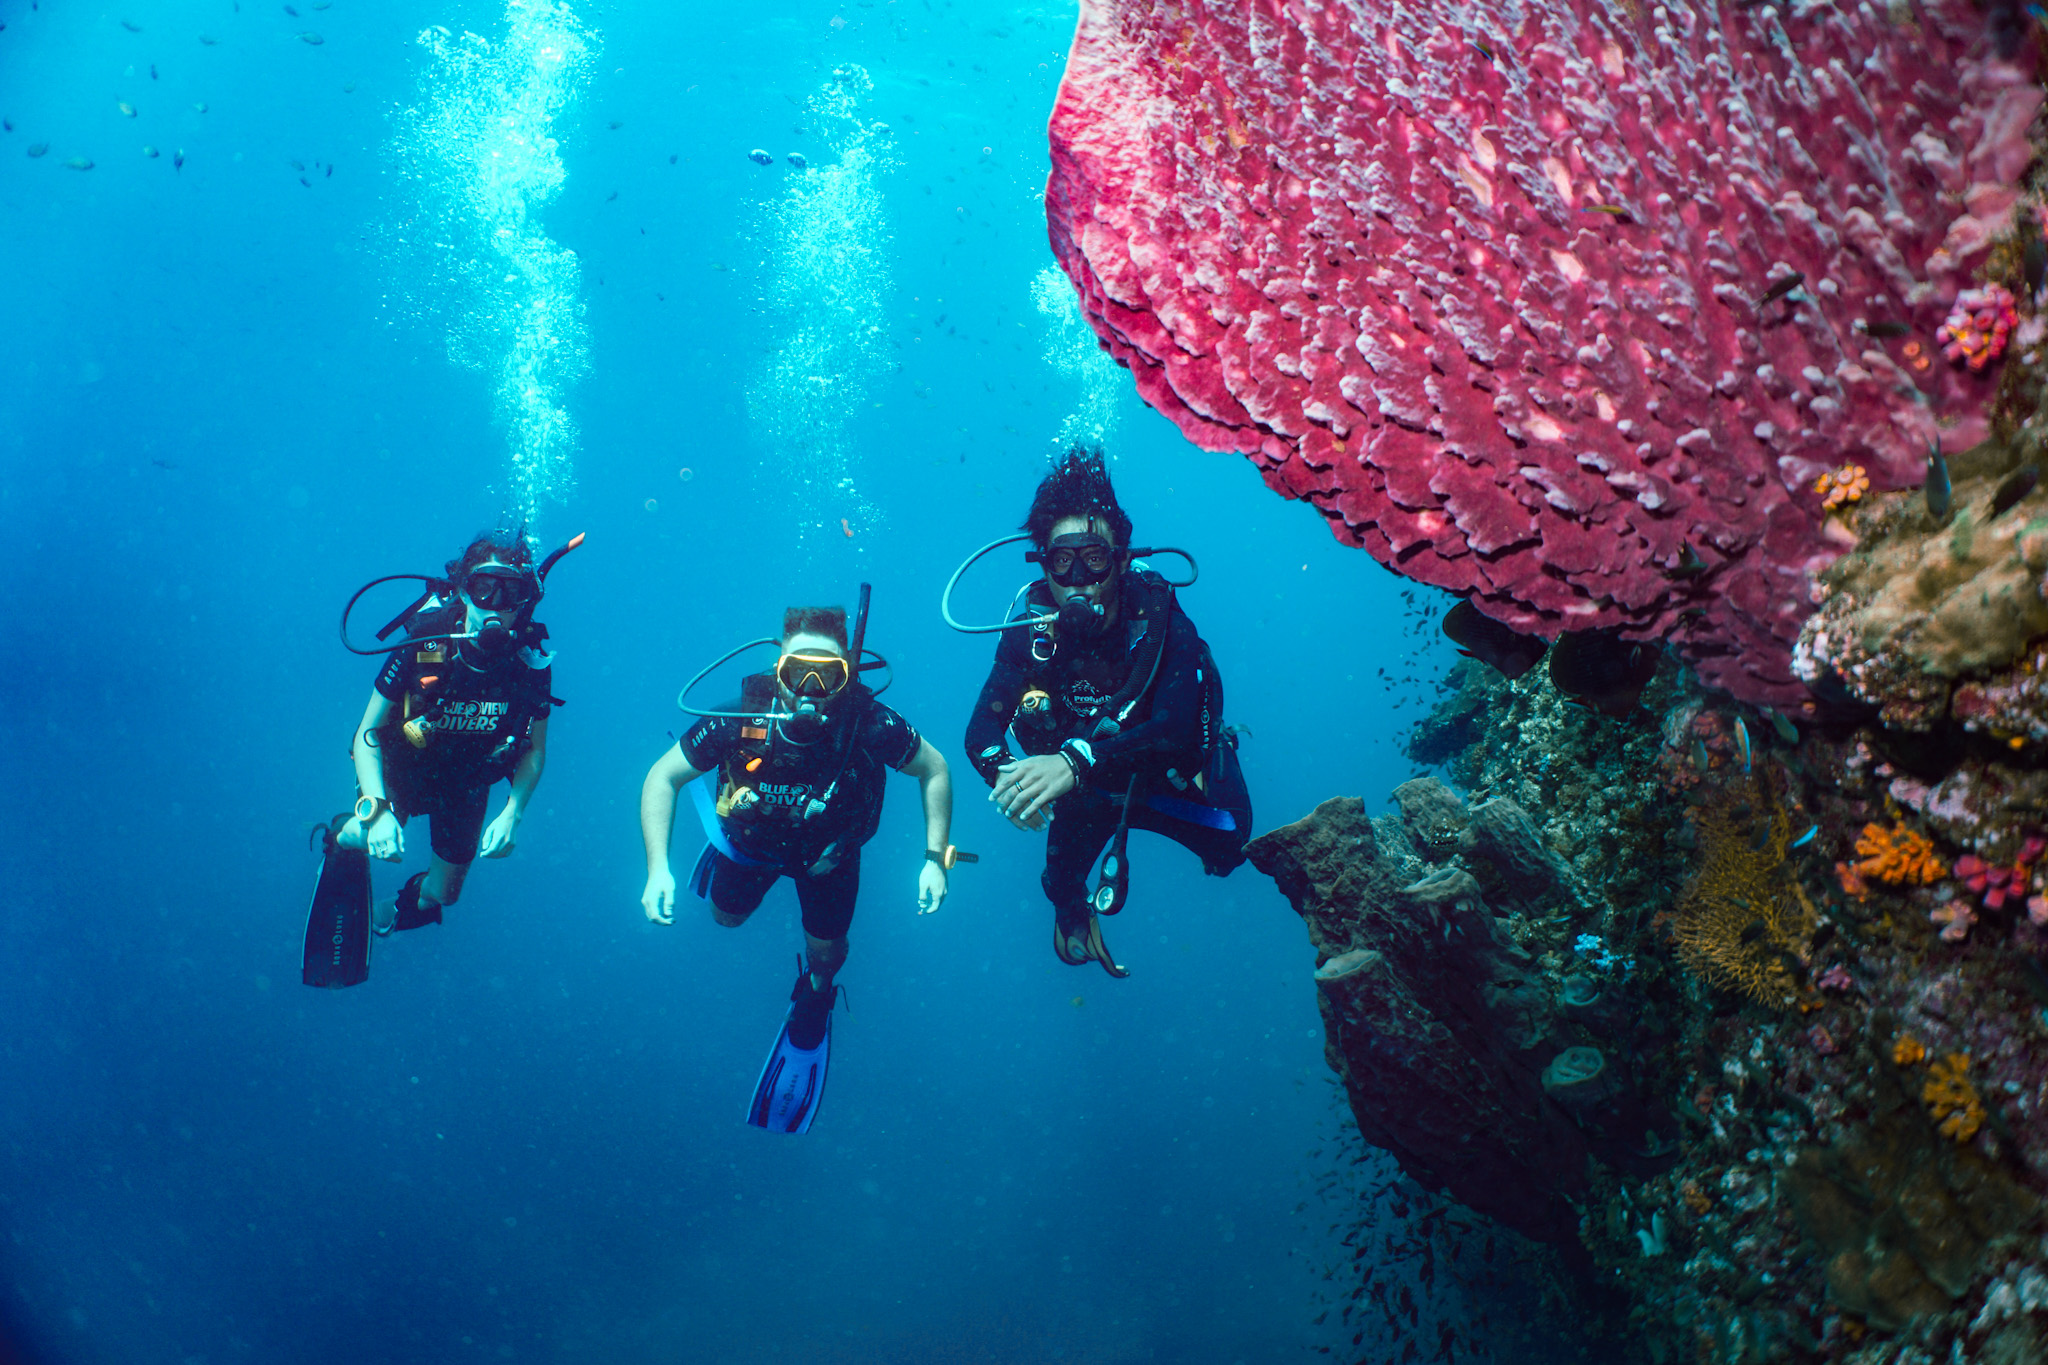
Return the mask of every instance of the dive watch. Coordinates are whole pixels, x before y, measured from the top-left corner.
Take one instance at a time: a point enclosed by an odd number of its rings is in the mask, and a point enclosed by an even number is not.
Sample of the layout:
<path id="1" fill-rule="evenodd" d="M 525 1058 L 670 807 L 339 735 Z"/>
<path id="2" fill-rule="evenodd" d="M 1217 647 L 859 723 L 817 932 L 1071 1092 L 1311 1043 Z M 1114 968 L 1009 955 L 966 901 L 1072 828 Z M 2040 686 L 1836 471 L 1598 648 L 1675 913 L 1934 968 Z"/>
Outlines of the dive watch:
<path id="1" fill-rule="evenodd" d="M 360 796 L 354 807 L 354 816 L 361 825 L 367 827 L 375 822 L 384 811 L 392 809 L 394 805 L 387 796 Z"/>

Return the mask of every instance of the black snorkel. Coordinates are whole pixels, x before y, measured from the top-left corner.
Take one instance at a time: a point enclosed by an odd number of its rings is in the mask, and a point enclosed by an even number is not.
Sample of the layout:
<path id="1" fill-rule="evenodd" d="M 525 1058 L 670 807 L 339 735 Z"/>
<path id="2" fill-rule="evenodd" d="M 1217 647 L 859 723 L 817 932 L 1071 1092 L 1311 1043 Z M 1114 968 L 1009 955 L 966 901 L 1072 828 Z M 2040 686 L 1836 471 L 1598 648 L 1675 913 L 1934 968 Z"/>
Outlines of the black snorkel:
<path id="1" fill-rule="evenodd" d="M 432 603 L 451 600 L 459 587 L 445 577 L 415 574 L 393 574 L 371 580 L 353 594 L 341 613 L 340 636 L 344 649 L 360 656 L 378 656 L 412 646 L 433 643 L 475 641 L 482 653 L 504 653 L 527 629 L 544 592 L 547 576 L 563 557 L 583 543 L 586 533 L 578 533 L 544 559 L 534 574 L 537 590 L 533 600 L 517 612 L 517 625 L 509 625 L 499 616 L 490 617 L 476 632 L 460 631 L 407 637 L 393 644 L 386 641 Z M 378 645 L 364 649 L 353 644 L 348 632 L 350 617 L 360 599 L 375 587 L 394 581 L 418 581 L 426 585 L 421 595 L 374 633 Z"/>

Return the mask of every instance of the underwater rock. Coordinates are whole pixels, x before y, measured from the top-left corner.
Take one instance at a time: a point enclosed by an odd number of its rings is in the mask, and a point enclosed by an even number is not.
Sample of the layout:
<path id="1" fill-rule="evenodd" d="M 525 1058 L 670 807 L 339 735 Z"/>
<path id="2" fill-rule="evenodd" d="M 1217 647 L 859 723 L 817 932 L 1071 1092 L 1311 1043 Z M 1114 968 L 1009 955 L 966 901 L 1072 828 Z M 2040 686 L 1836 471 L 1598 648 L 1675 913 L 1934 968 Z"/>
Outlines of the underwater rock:
<path id="1" fill-rule="evenodd" d="M 1819 1249 L 1832 1301 L 1882 1330 L 1897 1330 L 1916 1316 L 1943 1311 L 1975 1282 L 1992 1244 L 2026 1226 L 2040 1212 L 2040 1199 L 1975 1150 L 1939 1139 L 1894 1068 L 1877 1059 L 1871 1074 L 1873 1113 L 1869 1125 L 1849 1130 L 1833 1147 L 1806 1147 L 1780 1177 L 1781 1190 L 1806 1238 Z"/>
<path id="2" fill-rule="evenodd" d="M 1404 886 L 1403 867 L 1382 844 L 1357 797 L 1325 801 L 1310 816 L 1252 841 L 1248 856 L 1292 901 L 1323 961 L 1317 976 L 1328 1060 L 1345 1084 L 1364 1139 L 1392 1154 L 1415 1180 L 1541 1241 L 1572 1242 L 1579 1219 L 1570 1199 L 1586 1186 L 1586 1140 L 1540 1083 L 1556 1009 L 1525 955 L 1501 934 L 1470 873 L 1448 866 Z"/>
<path id="3" fill-rule="evenodd" d="M 1470 819 L 1463 801 L 1439 779 L 1432 776 L 1413 779 L 1398 786 L 1392 794 L 1392 800 L 1399 806 L 1403 826 L 1411 845 L 1419 856 L 1430 862 L 1441 862 L 1468 847 L 1467 829 Z"/>
<path id="4" fill-rule="evenodd" d="M 1535 909 L 1555 893 L 1563 881 L 1564 871 L 1526 811 L 1511 798 L 1497 797 L 1470 809 L 1467 840 L 1471 863 L 1490 902 L 1500 908 L 1524 911 Z"/>
<path id="5" fill-rule="evenodd" d="M 1247 6 L 1212 0 L 1086 0 L 1050 126 L 1049 235 L 1091 324 L 1147 400 L 1200 447 L 1249 456 L 1275 492 L 1317 505 L 1336 536 L 1404 575 L 1463 595 L 1493 620 L 1530 635 L 1609 627 L 1668 642 L 1710 683 L 1760 705 L 1804 700 L 1790 665 L 1813 573 L 1837 556 L 1811 484 L 1851 456 L 1879 490 L 1917 486 L 1939 414 L 1961 414 L 1951 445 L 1976 442 L 1994 375 L 1934 362 L 1927 342 L 2012 212 L 2041 92 L 2031 81 L 2033 27 L 2013 28 L 2006 61 L 1968 0 L 1927 0 L 1902 24 L 1884 7 L 1642 6 L 1562 0 L 1506 11 L 1479 3 Z"/>
<path id="6" fill-rule="evenodd" d="M 1821 575 L 1819 609 L 1806 621 L 1793 655 L 1796 671 L 1811 682 L 1832 676 L 1856 699 L 1878 706 L 1885 725 L 1923 731 L 1952 716 L 1970 729 L 2048 741 L 2048 697 L 2035 682 L 2048 658 L 2033 659 L 2027 646 L 2048 633 L 2048 502 L 2029 485 L 2005 509 L 1997 507 L 1999 489 L 2012 493 L 2006 470 L 1985 467 L 1987 452 L 1973 452 L 1974 461 L 1953 463 L 1953 518 L 1939 525 L 1913 498 L 1899 497 L 1859 518 L 1859 546 Z"/>

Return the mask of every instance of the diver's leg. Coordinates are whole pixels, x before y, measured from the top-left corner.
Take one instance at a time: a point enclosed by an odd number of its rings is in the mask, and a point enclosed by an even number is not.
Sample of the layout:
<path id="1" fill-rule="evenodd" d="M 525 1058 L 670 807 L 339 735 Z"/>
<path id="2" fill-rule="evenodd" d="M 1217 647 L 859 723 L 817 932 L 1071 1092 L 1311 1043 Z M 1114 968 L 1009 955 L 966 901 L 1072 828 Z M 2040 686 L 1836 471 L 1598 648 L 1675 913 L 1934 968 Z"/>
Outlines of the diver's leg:
<path id="1" fill-rule="evenodd" d="M 1088 909 L 1087 877 L 1118 824 L 1116 804 L 1085 789 L 1060 798 L 1053 804 L 1053 816 L 1047 838 L 1046 864 L 1040 881 L 1043 889 L 1062 923 L 1084 918 Z"/>
<path id="2" fill-rule="evenodd" d="M 417 894 L 423 908 L 450 906 L 459 899 L 470 867 L 479 850 L 481 834 L 488 811 L 488 786 L 461 793 L 446 802 L 430 816 L 430 840 L 433 855 L 432 865 Z"/>
<path id="3" fill-rule="evenodd" d="M 853 849 L 830 871 L 819 876 L 795 878 L 806 938 L 807 964 L 815 990 L 831 995 L 834 978 L 848 954 L 848 931 L 859 893 L 860 849 Z"/>
<path id="4" fill-rule="evenodd" d="M 782 873 L 775 867 L 749 867 L 736 863 L 714 849 L 706 849 L 706 855 L 712 862 L 704 895 L 715 923 L 723 927 L 736 928 L 745 923 L 762 902 L 768 890 Z"/>

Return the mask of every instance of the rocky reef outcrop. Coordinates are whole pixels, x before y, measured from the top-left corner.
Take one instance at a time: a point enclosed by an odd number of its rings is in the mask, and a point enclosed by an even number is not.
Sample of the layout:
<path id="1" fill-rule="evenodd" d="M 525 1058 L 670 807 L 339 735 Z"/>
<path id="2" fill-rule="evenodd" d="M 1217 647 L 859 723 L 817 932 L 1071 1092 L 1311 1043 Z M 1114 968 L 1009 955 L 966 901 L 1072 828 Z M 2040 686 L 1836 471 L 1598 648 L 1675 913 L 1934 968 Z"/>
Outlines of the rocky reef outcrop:
<path id="1" fill-rule="evenodd" d="M 1401 816 L 1373 822 L 1355 797 L 1325 801 L 1309 817 L 1256 839 L 1248 852 L 1301 913 L 1319 957 L 1316 975 L 1330 1063 L 1344 1082 L 1366 1141 L 1391 1153 L 1413 1179 L 1538 1240 L 1574 1244 L 1590 1158 L 1644 1174 L 1670 1163 L 1675 1126 L 1640 1100 L 1628 1069 L 1636 1023 L 1622 983 L 1576 978 L 1562 990 L 1510 936 L 1487 900 L 1485 887 L 1530 915 L 1567 900 L 1563 871 L 1514 801 L 1499 797 L 1471 809 L 1434 777 L 1404 784 L 1397 792 Z"/>
<path id="2" fill-rule="evenodd" d="M 1805 696 L 1789 665 L 1815 573 L 1841 553 L 1816 478 L 1848 459 L 1878 491 L 1917 485 L 1931 444 L 1959 451 L 1981 439 L 2004 317 L 1997 306 L 1956 309 L 1995 240 L 2010 227 L 2040 92 L 2030 79 L 2032 26 L 2015 8 L 1936 0 L 1906 5 L 1771 5 L 1593 0 L 1412 5 L 1385 0 L 1279 6 L 1202 0 L 1086 0 L 1051 126 L 1050 235 L 1091 322 L 1145 397 L 1202 448 L 1245 453 L 1276 492 L 1316 504 L 1337 536 L 1405 575 L 1465 596 L 1491 617 L 1530 634 L 1611 626 L 1671 643 L 1709 682 L 1752 702 L 1793 705 Z"/>

